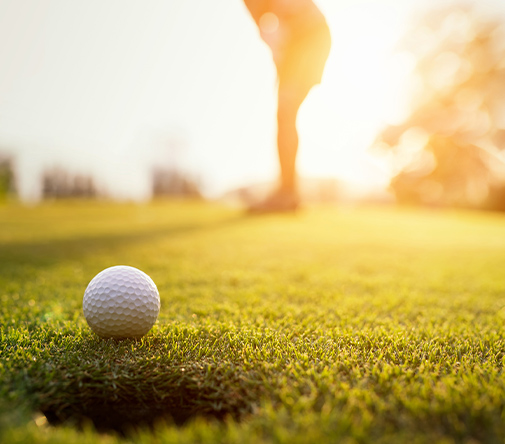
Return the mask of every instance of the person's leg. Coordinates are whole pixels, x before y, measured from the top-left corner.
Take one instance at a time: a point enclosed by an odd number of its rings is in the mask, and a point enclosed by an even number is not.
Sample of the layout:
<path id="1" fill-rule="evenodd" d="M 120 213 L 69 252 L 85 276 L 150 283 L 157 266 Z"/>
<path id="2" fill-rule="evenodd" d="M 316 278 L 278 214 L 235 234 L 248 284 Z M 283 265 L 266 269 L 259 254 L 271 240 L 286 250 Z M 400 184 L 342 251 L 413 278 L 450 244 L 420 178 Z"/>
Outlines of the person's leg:
<path id="1" fill-rule="evenodd" d="M 277 130 L 277 146 L 280 169 L 280 184 L 266 199 L 249 207 L 250 212 L 291 211 L 297 209 L 299 201 L 296 168 L 296 161 L 298 149 L 298 136 L 296 122 L 299 108 L 313 86 L 320 83 L 331 44 L 331 39 L 328 26 L 322 14 L 311 0 L 304 0 L 296 4 L 278 0 L 273 0 L 262 3 L 244 0 L 259 27 L 263 39 L 271 47 L 279 81 L 278 93 Z M 286 32 L 272 36 L 261 29 L 261 16 L 267 12 L 272 12 L 279 18 L 279 26 Z"/>
<path id="2" fill-rule="evenodd" d="M 278 134 L 277 139 L 280 168 L 280 179 L 278 187 L 265 199 L 249 207 L 250 213 L 265 213 L 274 212 L 293 211 L 297 209 L 299 205 L 299 200 L 296 169 L 296 160 L 298 148 L 298 135 L 296 125 L 297 114 L 300 107 L 310 88 L 301 89 L 292 85 L 288 85 L 281 81 L 279 84 L 278 99 L 278 111 L 277 115 L 278 127 Z"/>
<path id="3" fill-rule="evenodd" d="M 278 94 L 278 109 L 277 114 L 278 132 L 277 137 L 278 153 L 280 165 L 280 187 L 283 192 L 297 194 L 297 188 L 296 160 L 298 149 L 298 135 L 296 122 L 298 111 L 310 88 L 302 89 L 288 86 L 280 82 Z"/>

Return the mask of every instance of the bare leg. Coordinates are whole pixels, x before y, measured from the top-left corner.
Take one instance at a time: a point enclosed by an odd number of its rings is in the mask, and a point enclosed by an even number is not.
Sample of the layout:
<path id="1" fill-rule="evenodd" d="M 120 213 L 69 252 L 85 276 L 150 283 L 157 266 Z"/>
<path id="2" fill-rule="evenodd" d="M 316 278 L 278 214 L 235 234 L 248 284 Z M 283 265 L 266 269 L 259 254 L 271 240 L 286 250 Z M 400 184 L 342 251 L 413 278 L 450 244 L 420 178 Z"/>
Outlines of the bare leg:
<path id="1" fill-rule="evenodd" d="M 278 125 L 277 145 L 278 143 L 278 153 L 280 165 L 280 183 L 282 192 L 296 194 L 297 190 L 296 160 L 298 149 L 298 134 L 296 126 L 296 122 L 298 111 L 308 92 L 293 88 L 288 87 L 281 84 L 279 86 L 277 121 Z"/>
<path id="2" fill-rule="evenodd" d="M 278 126 L 277 145 L 280 168 L 280 178 L 279 185 L 266 199 L 249 207 L 250 212 L 259 213 L 282 211 L 292 211 L 298 208 L 299 200 L 296 170 L 296 161 L 298 149 L 298 137 L 296 121 L 299 108 L 312 87 L 320 82 L 331 44 L 329 29 L 324 17 L 312 0 L 298 0 L 294 3 L 283 0 L 243 0 L 259 28 L 262 39 L 271 47 L 279 81 L 277 122 Z M 262 19 L 268 12 L 278 19 L 278 27 L 274 29 L 265 28 L 262 24 Z"/>
<path id="3" fill-rule="evenodd" d="M 310 88 L 309 87 L 302 89 L 298 87 L 287 85 L 281 81 L 279 85 L 278 106 L 277 120 L 278 124 L 278 133 L 277 138 L 279 162 L 280 162 L 280 180 L 279 187 L 264 200 L 250 207 L 249 211 L 253 213 L 263 213 L 287 211 L 293 211 L 297 209 L 299 205 L 299 201 L 296 168 L 296 160 L 298 148 L 298 135 L 296 125 L 297 113 Z"/>

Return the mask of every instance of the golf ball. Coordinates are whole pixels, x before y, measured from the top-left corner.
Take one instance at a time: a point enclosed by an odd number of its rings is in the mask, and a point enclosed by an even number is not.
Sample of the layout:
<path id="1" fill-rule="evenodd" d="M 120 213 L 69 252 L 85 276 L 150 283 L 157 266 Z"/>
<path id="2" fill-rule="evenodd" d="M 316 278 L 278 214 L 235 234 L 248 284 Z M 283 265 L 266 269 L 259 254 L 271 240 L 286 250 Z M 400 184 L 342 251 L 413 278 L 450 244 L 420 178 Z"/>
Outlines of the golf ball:
<path id="1" fill-rule="evenodd" d="M 146 334 L 154 324 L 160 311 L 160 299 L 158 290 L 152 279 L 145 273 L 138 269 L 128 266 L 113 266 L 102 271 L 93 278 L 85 290 L 83 301 L 83 309 L 86 320 L 93 331 L 103 338 L 117 338 L 140 337 Z"/>

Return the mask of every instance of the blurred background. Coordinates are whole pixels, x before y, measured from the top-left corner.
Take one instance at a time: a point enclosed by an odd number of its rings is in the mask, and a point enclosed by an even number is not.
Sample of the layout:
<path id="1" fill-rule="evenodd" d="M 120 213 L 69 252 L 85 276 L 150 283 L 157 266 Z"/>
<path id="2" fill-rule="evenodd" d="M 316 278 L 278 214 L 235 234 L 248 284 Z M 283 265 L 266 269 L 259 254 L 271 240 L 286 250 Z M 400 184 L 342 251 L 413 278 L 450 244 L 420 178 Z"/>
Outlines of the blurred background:
<path id="1" fill-rule="evenodd" d="M 70 198 L 106 198 L 141 201 L 161 196 L 183 196 L 233 200 L 269 188 L 277 176 L 276 131 L 276 72 L 271 56 L 242 0 L 0 0 L 0 201 L 38 202 L 43 199 Z M 422 0 L 317 0 L 317 5 L 324 12 L 332 33 L 332 49 L 321 84 L 312 90 L 297 116 L 300 144 L 298 168 L 302 181 L 302 192 L 309 201 L 367 200 L 376 202 L 505 210 L 505 1 L 497 0 L 474 2 Z"/>

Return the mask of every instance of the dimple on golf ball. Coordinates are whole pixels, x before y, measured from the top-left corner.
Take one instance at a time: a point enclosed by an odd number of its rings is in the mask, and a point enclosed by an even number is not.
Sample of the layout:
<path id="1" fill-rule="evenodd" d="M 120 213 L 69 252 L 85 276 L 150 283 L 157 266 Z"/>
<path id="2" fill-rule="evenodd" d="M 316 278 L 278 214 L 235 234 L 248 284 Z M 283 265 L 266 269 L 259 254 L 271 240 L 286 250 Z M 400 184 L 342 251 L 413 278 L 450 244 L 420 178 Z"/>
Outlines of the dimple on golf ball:
<path id="1" fill-rule="evenodd" d="M 86 320 L 93 331 L 103 338 L 117 338 L 140 337 L 146 334 L 152 327 L 156 321 L 160 308 L 160 299 L 158 290 L 154 282 L 147 274 L 136 268 L 128 266 L 114 266 L 104 270 L 95 276 L 88 285 L 85 291 L 83 301 L 83 309 Z"/>

